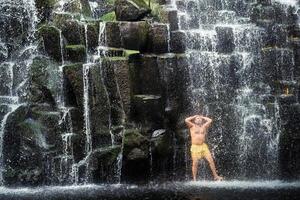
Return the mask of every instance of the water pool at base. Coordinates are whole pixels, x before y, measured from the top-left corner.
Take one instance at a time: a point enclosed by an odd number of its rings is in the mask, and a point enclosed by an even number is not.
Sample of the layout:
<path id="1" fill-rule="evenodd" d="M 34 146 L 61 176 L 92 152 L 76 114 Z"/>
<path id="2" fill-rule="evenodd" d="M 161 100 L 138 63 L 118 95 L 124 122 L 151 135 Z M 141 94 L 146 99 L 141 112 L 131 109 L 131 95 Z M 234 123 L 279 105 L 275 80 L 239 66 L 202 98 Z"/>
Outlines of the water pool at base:
<path id="1" fill-rule="evenodd" d="M 33 188 L 14 188 L 0 187 L 0 200 L 7 200 L 73 200 L 78 199 L 82 200 L 107 199 L 133 199 L 148 199 L 152 200 L 162 199 L 171 200 L 175 199 L 192 200 L 225 200 L 229 199 L 254 200 L 280 200 L 285 199 L 298 200 L 300 197 L 300 182 L 265 181 L 225 181 L 221 182 L 203 181 L 199 181 L 195 182 L 169 182 L 156 184 L 138 185 L 121 184 L 101 185 L 64 186 L 52 186 Z"/>

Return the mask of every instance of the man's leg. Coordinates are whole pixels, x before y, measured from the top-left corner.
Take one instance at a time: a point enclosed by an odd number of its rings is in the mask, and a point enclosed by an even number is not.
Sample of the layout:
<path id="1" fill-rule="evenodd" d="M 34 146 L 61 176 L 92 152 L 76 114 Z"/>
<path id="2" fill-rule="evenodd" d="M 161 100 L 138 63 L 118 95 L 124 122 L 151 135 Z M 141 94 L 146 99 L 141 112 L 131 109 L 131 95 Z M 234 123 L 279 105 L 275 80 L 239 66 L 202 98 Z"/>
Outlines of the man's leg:
<path id="1" fill-rule="evenodd" d="M 198 159 L 196 158 L 192 158 L 192 170 L 193 180 L 196 181 L 197 173 L 198 163 Z"/>
<path id="2" fill-rule="evenodd" d="M 212 172 L 213 176 L 215 180 L 222 180 L 223 178 L 219 176 L 218 175 L 216 171 L 216 169 L 214 161 L 210 152 L 208 152 L 205 156 L 205 158 L 208 162 Z"/>

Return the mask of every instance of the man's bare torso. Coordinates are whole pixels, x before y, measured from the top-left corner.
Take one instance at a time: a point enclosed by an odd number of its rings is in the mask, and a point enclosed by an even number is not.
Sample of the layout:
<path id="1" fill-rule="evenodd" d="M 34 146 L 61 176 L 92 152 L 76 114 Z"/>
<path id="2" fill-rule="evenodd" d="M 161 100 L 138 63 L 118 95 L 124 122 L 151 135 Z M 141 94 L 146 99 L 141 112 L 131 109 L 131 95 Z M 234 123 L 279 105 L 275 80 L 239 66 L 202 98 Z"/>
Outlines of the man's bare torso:
<path id="1" fill-rule="evenodd" d="M 197 125 L 192 126 L 189 130 L 190 130 L 191 138 L 191 143 L 196 145 L 200 145 L 204 143 L 205 142 L 206 132 L 207 134 L 207 129 L 204 128 Z"/>

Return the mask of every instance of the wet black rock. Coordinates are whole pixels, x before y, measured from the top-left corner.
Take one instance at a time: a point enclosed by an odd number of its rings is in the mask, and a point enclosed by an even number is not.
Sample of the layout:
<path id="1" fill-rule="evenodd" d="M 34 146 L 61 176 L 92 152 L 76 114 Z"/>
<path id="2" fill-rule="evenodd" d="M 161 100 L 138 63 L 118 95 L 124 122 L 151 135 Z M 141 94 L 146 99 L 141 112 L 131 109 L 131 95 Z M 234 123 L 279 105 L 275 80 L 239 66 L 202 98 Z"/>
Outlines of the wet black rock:
<path id="1" fill-rule="evenodd" d="M 143 0 L 131 0 L 133 1 L 125 0 L 116 0 L 115 5 L 115 10 L 116 16 L 118 21 L 137 21 L 141 19 L 151 12 L 151 10 L 146 4 Z"/>
<path id="2" fill-rule="evenodd" d="M 85 62 L 86 60 L 86 47 L 83 45 L 67 45 L 65 48 L 66 54 L 66 58 L 67 60 L 75 63 L 78 62 Z"/>
<path id="3" fill-rule="evenodd" d="M 106 42 L 107 46 L 111 47 L 122 48 L 133 50 L 142 50 L 146 49 L 149 30 L 149 25 L 147 22 L 143 21 L 139 21 L 137 22 L 107 22 L 105 31 L 106 35 Z"/>
<path id="4" fill-rule="evenodd" d="M 136 129 L 129 129 L 125 131 L 124 136 L 124 147 L 123 154 L 124 156 L 123 161 L 122 176 L 123 180 L 130 181 L 139 181 L 147 179 L 148 175 L 149 169 L 148 155 L 149 143 L 148 139 L 144 136 Z M 136 175 L 137 173 L 141 175 L 137 176 Z"/>
<path id="5" fill-rule="evenodd" d="M 171 52 L 178 53 L 184 53 L 186 49 L 186 45 L 187 37 L 186 33 L 182 31 L 172 31 L 170 37 L 171 39 L 170 44 Z"/>
<path id="6" fill-rule="evenodd" d="M 42 37 L 44 45 L 45 50 L 48 55 L 52 57 L 56 60 L 58 61 L 62 61 L 61 48 L 61 41 L 60 34 L 59 30 L 55 27 L 54 26 L 44 25 L 39 30 L 39 35 Z"/>
<path id="7" fill-rule="evenodd" d="M 35 4 L 38 10 L 40 20 L 42 21 L 40 22 L 44 22 L 49 20 L 51 15 L 52 10 L 55 4 L 55 0 L 35 0 Z"/>
<path id="8" fill-rule="evenodd" d="M 116 146 L 112 146 L 101 148 L 95 149 L 88 158 L 88 162 L 90 167 L 90 173 L 92 177 L 92 181 L 96 183 L 114 183 L 117 181 L 118 177 L 116 177 L 117 168 L 117 164 L 118 160 L 117 160 L 121 150 L 120 146 L 114 145 Z"/>
<path id="9" fill-rule="evenodd" d="M 217 47 L 217 51 L 220 53 L 231 53 L 234 49 L 235 48 L 234 41 L 233 31 L 231 27 L 225 27 L 217 26 L 216 29 L 218 41 Z"/>
<path id="10" fill-rule="evenodd" d="M 152 52 L 157 54 L 170 52 L 169 51 L 170 49 L 170 40 L 169 29 L 167 24 L 160 24 L 156 23 L 158 24 L 152 24 L 149 29 L 149 35 L 147 40 L 147 44 L 148 48 L 147 47 L 147 52 Z"/>
<path id="11" fill-rule="evenodd" d="M 45 154 L 54 154 L 61 150 L 61 139 L 59 125 L 58 120 L 59 122 L 60 117 L 58 112 L 48 111 L 43 111 L 42 107 L 37 107 L 21 106 L 12 113 L 8 117 L 4 134 L 3 143 L 3 154 L 5 170 L 3 174 L 5 184 L 17 186 L 18 185 L 40 185 L 44 183 L 47 178 L 45 174 L 45 166 L 46 162 L 45 158 Z M 8 146 L 13 148 L 5 148 Z"/>
<path id="12" fill-rule="evenodd" d="M 121 47 L 132 50 L 139 50 L 141 51 L 145 49 L 147 44 L 148 38 L 149 29 L 149 25 L 147 22 L 143 21 L 138 21 L 140 22 L 120 22 L 119 27 L 120 31 L 121 43 Z"/>
<path id="13" fill-rule="evenodd" d="M 66 94 L 66 98 L 67 104 L 72 106 L 77 107 L 81 110 L 83 110 L 83 78 L 82 63 L 78 63 L 76 64 L 66 65 L 64 68 L 64 75 L 66 79 L 66 87 L 67 89 Z"/>
<path id="14" fill-rule="evenodd" d="M 67 42 L 67 44 L 74 45 L 85 44 L 85 34 L 84 25 L 80 23 L 76 20 L 66 20 L 64 23 L 57 27 L 62 30 L 62 35 L 63 35 Z"/>
<path id="15" fill-rule="evenodd" d="M 92 135 L 93 145 L 94 148 L 99 148 L 111 144 L 111 136 L 109 130 L 110 125 L 111 121 L 110 115 L 112 110 L 111 109 L 111 105 L 109 93 L 108 88 L 104 80 L 105 75 L 104 66 L 100 64 L 94 64 L 90 65 L 90 69 L 88 75 L 89 82 L 88 86 L 88 91 L 82 91 L 88 93 L 89 102 L 88 103 L 90 111 L 90 123 Z"/>
<path id="16" fill-rule="evenodd" d="M 134 95 L 133 99 L 132 100 L 131 113 L 132 119 L 138 123 L 142 124 L 146 127 L 150 127 L 156 129 L 163 127 L 163 113 L 164 111 L 163 106 L 163 102 L 161 96 L 155 95 Z"/>

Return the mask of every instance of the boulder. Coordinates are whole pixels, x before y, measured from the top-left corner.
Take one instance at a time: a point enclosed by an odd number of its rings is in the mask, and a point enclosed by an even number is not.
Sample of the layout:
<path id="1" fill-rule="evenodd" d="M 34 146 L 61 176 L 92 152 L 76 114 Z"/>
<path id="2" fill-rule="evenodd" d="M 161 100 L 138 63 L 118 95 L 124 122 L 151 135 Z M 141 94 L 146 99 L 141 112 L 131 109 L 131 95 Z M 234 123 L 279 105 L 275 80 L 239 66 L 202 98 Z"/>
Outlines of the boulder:
<path id="1" fill-rule="evenodd" d="M 136 21 L 140 20 L 144 17 L 151 12 L 151 10 L 146 4 L 143 0 L 116 0 L 115 3 L 115 9 L 116 17 L 118 21 Z"/>
<path id="2" fill-rule="evenodd" d="M 88 158 L 88 161 L 90 169 L 90 173 L 92 177 L 92 181 L 95 183 L 115 183 L 117 178 L 116 176 L 118 157 L 121 150 L 121 147 L 116 145 L 117 146 L 112 146 L 95 149 Z"/>
<path id="3" fill-rule="evenodd" d="M 147 180 L 149 169 L 148 153 L 149 147 L 149 143 L 148 139 L 144 136 L 136 129 L 127 129 L 124 134 L 124 144 L 123 155 L 122 180 L 123 180 L 127 182 L 130 181 L 143 181 Z M 136 174 L 140 174 L 137 177 Z"/>

